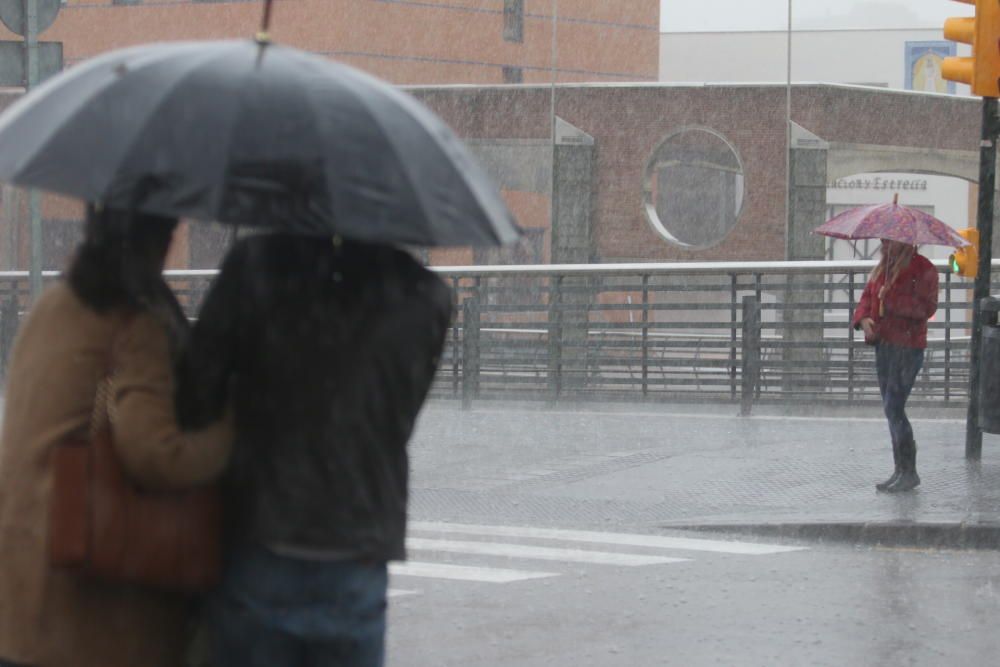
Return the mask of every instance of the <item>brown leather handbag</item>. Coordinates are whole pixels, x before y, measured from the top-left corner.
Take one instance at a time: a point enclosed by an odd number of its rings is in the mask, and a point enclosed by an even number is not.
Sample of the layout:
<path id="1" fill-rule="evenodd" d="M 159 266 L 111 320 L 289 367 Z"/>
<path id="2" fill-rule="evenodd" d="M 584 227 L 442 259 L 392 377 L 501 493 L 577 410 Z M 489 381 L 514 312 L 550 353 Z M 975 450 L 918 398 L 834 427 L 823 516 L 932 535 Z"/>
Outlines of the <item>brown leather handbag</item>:
<path id="1" fill-rule="evenodd" d="M 51 498 L 49 552 L 52 564 L 102 579 L 177 591 L 195 592 L 208 589 L 217 580 L 221 565 L 221 537 L 222 521 L 221 500 L 215 487 L 178 491 L 152 491 L 141 488 L 127 477 L 114 448 L 108 416 L 108 403 L 112 380 L 109 376 L 99 383 L 89 439 L 71 439 L 57 446 L 53 453 L 53 484 Z"/>

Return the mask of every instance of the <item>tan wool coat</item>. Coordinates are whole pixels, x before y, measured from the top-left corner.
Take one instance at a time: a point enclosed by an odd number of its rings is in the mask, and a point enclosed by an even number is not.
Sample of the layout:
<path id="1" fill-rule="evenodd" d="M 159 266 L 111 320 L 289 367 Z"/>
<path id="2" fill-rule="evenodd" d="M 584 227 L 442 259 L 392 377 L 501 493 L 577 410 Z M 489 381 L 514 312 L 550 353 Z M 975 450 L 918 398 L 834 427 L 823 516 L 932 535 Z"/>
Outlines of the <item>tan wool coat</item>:
<path id="1" fill-rule="evenodd" d="M 99 314 L 85 306 L 64 282 L 47 289 L 21 326 L 10 360 L 0 447 L 0 657 L 36 667 L 179 667 L 190 620 L 190 601 L 182 596 L 89 579 L 49 567 L 47 551 L 49 501 L 52 478 L 50 460 L 53 447 L 69 436 L 87 433 L 98 381 L 105 375 L 110 354 L 116 375 L 111 394 L 112 436 L 127 471 L 140 483 L 161 488 L 182 487 L 207 483 L 219 475 L 226 464 L 232 439 L 230 424 L 221 422 L 195 434 L 180 433 L 174 417 L 171 363 L 165 330 L 149 315 Z"/>

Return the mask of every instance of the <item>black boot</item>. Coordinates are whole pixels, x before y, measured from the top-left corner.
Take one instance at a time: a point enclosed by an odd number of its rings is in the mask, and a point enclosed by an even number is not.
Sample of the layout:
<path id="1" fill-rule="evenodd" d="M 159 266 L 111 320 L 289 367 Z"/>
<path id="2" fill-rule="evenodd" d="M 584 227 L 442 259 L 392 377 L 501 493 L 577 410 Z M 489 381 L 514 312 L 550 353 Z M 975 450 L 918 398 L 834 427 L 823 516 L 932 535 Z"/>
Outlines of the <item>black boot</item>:
<path id="1" fill-rule="evenodd" d="M 886 488 L 886 492 L 893 493 L 904 492 L 912 490 L 920 484 L 920 479 L 916 469 L 916 445 L 915 441 L 911 440 L 900 444 L 899 448 L 900 452 L 900 458 L 901 474 L 891 485 Z"/>
<path id="2" fill-rule="evenodd" d="M 897 443 L 893 440 L 892 447 L 894 466 L 894 472 L 888 479 L 875 485 L 876 491 L 886 491 L 888 487 L 895 483 L 900 476 L 902 471 L 901 469 L 900 452 Z"/>

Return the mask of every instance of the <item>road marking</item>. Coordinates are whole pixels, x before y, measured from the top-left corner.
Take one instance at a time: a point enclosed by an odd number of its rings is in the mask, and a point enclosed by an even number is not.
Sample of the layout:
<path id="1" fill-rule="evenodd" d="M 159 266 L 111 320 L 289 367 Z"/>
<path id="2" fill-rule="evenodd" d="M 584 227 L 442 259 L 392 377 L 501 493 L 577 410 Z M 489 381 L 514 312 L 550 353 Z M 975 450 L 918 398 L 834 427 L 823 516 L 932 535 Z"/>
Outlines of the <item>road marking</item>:
<path id="1" fill-rule="evenodd" d="M 803 416 L 758 414 L 746 416 L 724 413 L 719 414 L 692 412 L 650 412 L 633 410 L 625 411 L 604 410 L 597 408 L 588 408 L 586 416 L 616 417 L 655 419 L 670 418 L 702 420 L 708 418 L 716 420 L 763 421 L 844 422 L 845 416 Z M 499 414 L 533 416 L 566 416 L 581 417 L 580 411 L 554 410 L 534 410 L 494 408 L 486 406 L 476 408 L 477 412 L 488 414 Z M 965 419 L 944 418 L 910 417 L 910 423 L 933 424 L 966 424 Z M 866 417 L 850 416 L 850 422 L 885 423 L 885 417 Z"/>
<path id="2" fill-rule="evenodd" d="M 387 589 L 387 597 L 390 598 L 400 597 L 412 595 L 416 595 L 421 592 L 416 590 L 394 589 Z"/>
<path id="3" fill-rule="evenodd" d="M 438 522 L 414 521 L 409 524 L 410 530 L 452 534 L 549 539 L 566 541 L 648 547 L 745 555 L 767 555 L 805 550 L 805 547 L 797 547 L 745 542 L 714 540 L 605 532 L 527 527 L 456 524 Z"/>
<path id="4" fill-rule="evenodd" d="M 406 548 L 414 550 L 501 556 L 532 559 L 626 566 L 630 567 L 682 562 L 689 560 L 684 558 L 674 558 L 658 556 L 582 550 L 490 542 L 445 540 L 418 538 L 408 538 Z"/>
<path id="5" fill-rule="evenodd" d="M 557 573 L 463 566 L 439 563 L 433 563 L 409 561 L 402 563 L 390 563 L 389 568 L 390 575 L 434 578 L 495 583 L 509 583 L 518 581 L 558 576 Z"/>

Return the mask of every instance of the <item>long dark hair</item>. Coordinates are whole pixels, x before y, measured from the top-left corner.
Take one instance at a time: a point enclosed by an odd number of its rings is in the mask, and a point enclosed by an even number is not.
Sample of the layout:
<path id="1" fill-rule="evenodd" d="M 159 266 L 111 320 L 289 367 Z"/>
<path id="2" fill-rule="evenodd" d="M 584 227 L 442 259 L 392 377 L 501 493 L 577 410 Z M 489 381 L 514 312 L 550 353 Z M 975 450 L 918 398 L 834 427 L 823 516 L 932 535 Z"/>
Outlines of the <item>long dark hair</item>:
<path id="1" fill-rule="evenodd" d="M 176 299 L 162 278 L 162 268 L 178 219 L 131 211 L 127 212 L 88 204 L 83 240 L 77 249 L 66 275 L 67 282 L 76 295 L 89 307 L 102 314 L 117 310 L 147 310 L 157 316 L 166 327 L 175 351 L 182 342 L 186 321 Z"/>

